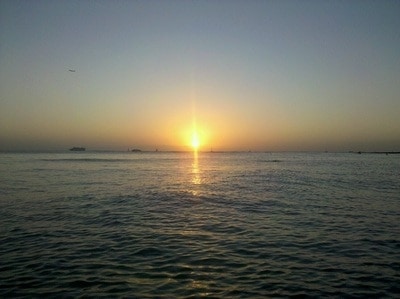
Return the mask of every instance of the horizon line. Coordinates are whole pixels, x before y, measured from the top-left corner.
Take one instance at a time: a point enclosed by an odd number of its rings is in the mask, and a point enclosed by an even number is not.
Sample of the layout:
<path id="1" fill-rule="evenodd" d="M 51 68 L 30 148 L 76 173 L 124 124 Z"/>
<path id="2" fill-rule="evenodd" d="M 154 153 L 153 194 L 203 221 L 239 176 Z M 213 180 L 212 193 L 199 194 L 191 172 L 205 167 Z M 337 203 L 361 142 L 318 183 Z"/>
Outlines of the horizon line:
<path id="1" fill-rule="evenodd" d="M 81 153 L 81 154 L 88 153 L 107 153 L 107 152 L 140 154 L 143 153 L 195 153 L 193 152 L 202 153 L 218 154 L 223 153 L 338 153 L 361 154 L 400 154 L 400 150 L 388 151 L 371 151 L 349 150 L 339 150 L 335 151 L 321 150 L 214 150 L 196 150 L 198 151 L 192 150 L 140 150 L 136 151 L 126 150 L 100 149 L 88 149 L 78 152 L 73 152 L 74 154 Z M 36 150 L 0 150 L 0 153 L 64 153 L 71 152 L 69 149 L 40 149 Z"/>

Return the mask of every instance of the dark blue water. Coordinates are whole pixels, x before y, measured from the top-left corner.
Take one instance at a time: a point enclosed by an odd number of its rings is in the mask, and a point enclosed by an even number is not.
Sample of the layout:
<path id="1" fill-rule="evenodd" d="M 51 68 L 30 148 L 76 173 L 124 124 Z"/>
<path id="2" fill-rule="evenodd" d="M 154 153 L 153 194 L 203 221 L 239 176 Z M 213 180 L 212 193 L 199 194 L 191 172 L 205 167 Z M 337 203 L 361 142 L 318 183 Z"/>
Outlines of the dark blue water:
<path id="1" fill-rule="evenodd" d="M 349 154 L 237 153 L 159 153 L 84 153 L 47 154 L 0 154 L 0 297 L 71 297 L 199 298 L 332 297 L 396 297 L 400 292 L 400 155 Z"/>

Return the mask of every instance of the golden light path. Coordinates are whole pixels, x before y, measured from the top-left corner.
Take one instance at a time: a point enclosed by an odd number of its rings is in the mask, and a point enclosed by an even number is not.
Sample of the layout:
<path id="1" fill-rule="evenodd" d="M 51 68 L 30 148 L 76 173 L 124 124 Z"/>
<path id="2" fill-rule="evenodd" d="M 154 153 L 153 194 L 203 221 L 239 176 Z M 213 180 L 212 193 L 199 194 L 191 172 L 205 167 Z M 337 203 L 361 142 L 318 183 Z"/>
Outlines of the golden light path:
<path id="1" fill-rule="evenodd" d="M 193 160 L 191 174 L 191 181 L 192 185 L 191 188 L 191 192 L 194 196 L 198 196 L 199 194 L 200 188 L 200 184 L 201 186 L 202 182 L 200 174 L 201 172 L 199 166 L 199 162 L 198 151 L 195 149 L 193 152 Z"/>

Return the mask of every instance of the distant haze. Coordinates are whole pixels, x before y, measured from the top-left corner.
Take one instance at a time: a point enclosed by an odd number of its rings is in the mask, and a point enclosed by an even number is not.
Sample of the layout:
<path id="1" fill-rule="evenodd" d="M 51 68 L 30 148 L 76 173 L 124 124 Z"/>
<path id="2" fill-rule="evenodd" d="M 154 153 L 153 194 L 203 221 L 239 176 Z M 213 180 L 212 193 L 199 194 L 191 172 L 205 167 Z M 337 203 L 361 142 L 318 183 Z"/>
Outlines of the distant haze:
<path id="1" fill-rule="evenodd" d="M 190 149 L 190 137 L 193 129 L 199 133 L 201 150 L 314 150 L 345 151 L 349 150 L 384 151 L 400 150 L 400 1 L 130 1 L 15 1 L 1 0 L 0 6 L 0 151 L 62 150 L 76 145 L 94 149 L 126 150 L 130 148 L 169 150 Z"/>

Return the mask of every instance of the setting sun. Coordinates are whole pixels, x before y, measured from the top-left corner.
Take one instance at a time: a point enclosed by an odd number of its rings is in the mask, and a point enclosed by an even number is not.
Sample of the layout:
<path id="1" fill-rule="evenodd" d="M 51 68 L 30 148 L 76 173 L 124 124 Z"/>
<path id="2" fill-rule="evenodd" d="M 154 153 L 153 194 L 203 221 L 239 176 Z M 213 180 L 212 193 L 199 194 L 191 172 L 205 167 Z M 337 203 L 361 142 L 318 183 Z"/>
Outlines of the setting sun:
<path id="1" fill-rule="evenodd" d="M 191 145 L 195 151 L 196 150 L 199 148 L 200 144 L 200 142 L 199 137 L 197 132 L 193 132 L 192 134 Z"/>

